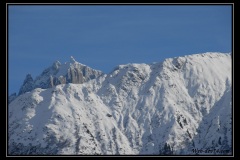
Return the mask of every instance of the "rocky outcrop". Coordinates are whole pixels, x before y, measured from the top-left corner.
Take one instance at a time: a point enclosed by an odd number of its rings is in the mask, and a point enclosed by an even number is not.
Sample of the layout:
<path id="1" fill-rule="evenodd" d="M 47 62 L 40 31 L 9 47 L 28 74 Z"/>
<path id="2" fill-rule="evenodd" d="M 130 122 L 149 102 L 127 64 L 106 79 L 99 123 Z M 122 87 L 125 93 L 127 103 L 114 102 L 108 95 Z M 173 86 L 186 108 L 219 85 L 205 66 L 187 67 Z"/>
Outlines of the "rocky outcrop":
<path id="1" fill-rule="evenodd" d="M 28 92 L 34 89 L 34 82 L 32 77 L 31 74 L 27 74 L 22 86 L 21 87 L 19 91 L 18 95 L 20 95 L 24 93 Z"/>
<path id="2" fill-rule="evenodd" d="M 96 70 L 93 69 L 89 67 L 78 62 L 71 56 L 70 61 L 63 64 L 62 64 L 58 61 L 54 62 L 52 66 L 47 68 L 42 72 L 40 76 L 37 76 L 35 80 L 34 81 L 30 74 L 27 75 L 21 88 L 18 95 L 20 95 L 26 92 L 28 92 L 36 88 L 40 88 L 45 89 L 53 87 L 60 84 L 69 84 L 67 83 L 81 84 L 88 81 L 92 79 L 94 79 L 104 74 L 103 73 L 103 72 Z"/>

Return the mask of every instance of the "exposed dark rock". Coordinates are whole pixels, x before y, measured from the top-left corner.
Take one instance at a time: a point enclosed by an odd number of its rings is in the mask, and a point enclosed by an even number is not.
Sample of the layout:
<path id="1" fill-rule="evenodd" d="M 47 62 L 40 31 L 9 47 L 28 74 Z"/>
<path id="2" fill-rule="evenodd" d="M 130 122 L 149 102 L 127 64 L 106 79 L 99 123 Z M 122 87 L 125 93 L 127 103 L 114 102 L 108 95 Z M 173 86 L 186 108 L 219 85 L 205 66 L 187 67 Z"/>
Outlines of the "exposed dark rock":
<path id="1" fill-rule="evenodd" d="M 34 82 L 32 77 L 31 74 L 27 74 L 22 86 L 21 87 L 19 92 L 18 95 L 20 95 L 24 93 L 28 92 L 34 89 Z"/>

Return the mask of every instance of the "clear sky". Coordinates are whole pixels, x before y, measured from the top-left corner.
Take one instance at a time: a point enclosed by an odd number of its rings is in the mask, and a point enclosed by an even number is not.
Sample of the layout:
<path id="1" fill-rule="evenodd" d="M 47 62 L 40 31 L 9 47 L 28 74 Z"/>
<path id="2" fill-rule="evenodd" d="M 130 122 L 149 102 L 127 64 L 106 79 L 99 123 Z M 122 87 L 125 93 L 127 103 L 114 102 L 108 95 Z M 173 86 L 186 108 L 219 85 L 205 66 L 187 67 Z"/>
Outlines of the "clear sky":
<path id="1" fill-rule="evenodd" d="M 232 35 L 231 34 L 232 24 L 231 20 L 232 12 L 230 5 L 145 5 L 9 5 L 8 12 L 8 69 L 9 94 L 18 91 L 25 78 L 26 74 L 30 73 L 34 78 L 42 72 L 46 68 L 52 65 L 54 61 L 58 60 L 62 63 L 69 61 L 71 55 L 80 63 L 102 71 L 108 74 L 116 66 L 120 64 L 135 63 L 144 63 L 161 62 L 166 58 L 198 53 L 209 52 L 231 52 Z"/>

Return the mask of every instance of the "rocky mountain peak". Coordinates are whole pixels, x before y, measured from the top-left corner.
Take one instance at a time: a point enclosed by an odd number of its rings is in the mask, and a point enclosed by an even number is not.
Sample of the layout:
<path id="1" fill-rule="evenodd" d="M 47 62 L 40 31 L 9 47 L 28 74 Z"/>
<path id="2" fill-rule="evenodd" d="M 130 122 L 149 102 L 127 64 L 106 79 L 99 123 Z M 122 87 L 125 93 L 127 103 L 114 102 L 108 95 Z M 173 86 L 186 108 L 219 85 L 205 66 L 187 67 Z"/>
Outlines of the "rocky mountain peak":
<path id="1" fill-rule="evenodd" d="M 18 95 L 20 95 L 24 93 L 32 90 L 36 88 L 41 88 L 43 89 L 50 88 L 57 85 L 70 83 L 79 84 L 86 82 L 92 79 L 97 78 L 102 75 L 103 75 L 103 72 L 93 69 L 89 67 L 78 62 L 71 55 L 70 60 L 70 62 L 62 64 L 58 61 L 54 62 L 52 66 L 47 68 L 38 76 L 37 76 L 34 80 L 30 74 L 27 75 L 22 86 L 21 87 Z"/>
<path id="2" fill-rule="evenodd" d="M 23 83 L 23 84 L 20 89 L 18 95 L 20 95 L 26 92 L 27 92 L 31 91 L 34 87 L 34 82 L 32 77 L 31 74 L 27 74 Z"/>

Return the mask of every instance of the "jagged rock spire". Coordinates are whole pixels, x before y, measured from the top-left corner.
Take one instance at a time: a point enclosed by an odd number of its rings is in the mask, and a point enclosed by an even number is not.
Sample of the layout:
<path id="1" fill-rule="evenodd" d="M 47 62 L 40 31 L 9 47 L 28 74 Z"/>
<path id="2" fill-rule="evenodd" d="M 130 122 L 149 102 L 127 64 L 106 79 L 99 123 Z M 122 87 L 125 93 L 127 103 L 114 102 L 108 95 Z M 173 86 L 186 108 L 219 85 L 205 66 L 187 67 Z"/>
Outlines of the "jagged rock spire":
<path id="1" fill-rule="evenodd" d="M 31 75 L 32 74 L 27 74 L 23 84 L 21 87 L 19 92 L 18 95 L 20 95 L 26 92 L 31 91 L 34 87 L 33 79 Z"/>
<path id="2" fill-rule="evenodd" d="M 34 81 L 30 74 L 27 75 L 21 88 L 18 95 L 28 92 L 36 88 L 41 88 L 43 89 L 50 88 L 59 84 L 63 84 L 70 83 L 80 84 L 92 79 L 96 78 L 104 74 L 101 71 L 95 70 L 87 66 L 81 64 L 76 61 L 73 56 L 70 56 L 70 63 L 61 64 L 59 61 L 55 61 L 51 66 L 47 68 L 46 68 Z"/>

